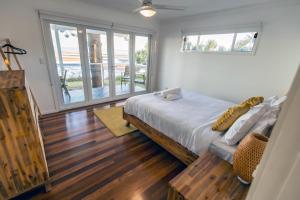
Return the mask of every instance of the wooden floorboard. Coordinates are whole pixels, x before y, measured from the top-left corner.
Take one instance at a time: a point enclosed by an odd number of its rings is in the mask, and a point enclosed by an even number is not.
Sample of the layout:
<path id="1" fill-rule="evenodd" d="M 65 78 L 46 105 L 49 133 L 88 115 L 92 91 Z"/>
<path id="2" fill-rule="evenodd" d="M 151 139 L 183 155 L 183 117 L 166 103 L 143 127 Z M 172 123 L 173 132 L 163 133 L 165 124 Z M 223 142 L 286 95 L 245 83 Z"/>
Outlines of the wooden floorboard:
<path id="1" fill-rule="evenodd" d="M 138 131 L 118 138 L 113 136 L 110 132 L 97 118 L 93 112 L 93 108 L 90 107 L 83 110 L 75 110 L 68 112 L 63 112 L 56 115 L 51 114 L 41 119 L 41 128 L 44 136 L 45 150 L 53 187 L 51 191 L 47 193 L 37 190 L 21 197 L 18 199 L 59 199 L 85 199 L 89 200 L 96 199 L 111 199 L 120 200 L 124 199 L 141 200 L 155 200 L 166 199 L 168 190 L 168 182 L 183 170 L 186 169 L 184 165 L 171 155 Z"/>

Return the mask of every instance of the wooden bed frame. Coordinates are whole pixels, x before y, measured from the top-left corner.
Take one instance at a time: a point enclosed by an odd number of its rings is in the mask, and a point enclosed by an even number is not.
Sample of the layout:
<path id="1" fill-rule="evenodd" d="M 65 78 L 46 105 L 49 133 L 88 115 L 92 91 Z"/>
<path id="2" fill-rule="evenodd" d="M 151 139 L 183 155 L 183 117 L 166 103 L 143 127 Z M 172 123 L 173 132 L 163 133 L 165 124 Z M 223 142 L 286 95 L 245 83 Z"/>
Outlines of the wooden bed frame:
<path id="1" fill-rule="evenodd" d="M 131 124 L 135 126 L 138 129 L 144 134 L 154 141 L 154 142 L 158 144 L 185 164 L 189 165 L 193 162 L 199 157 L 195 154 L 180 144 L 171 139 L 167 136 L 153 128 L 138 118 L 132 115 L 127 114 L 124 110 L 124 107 L 123 109 L 123 119 L 127 121 L 127 125 L 129 126 Z"/>

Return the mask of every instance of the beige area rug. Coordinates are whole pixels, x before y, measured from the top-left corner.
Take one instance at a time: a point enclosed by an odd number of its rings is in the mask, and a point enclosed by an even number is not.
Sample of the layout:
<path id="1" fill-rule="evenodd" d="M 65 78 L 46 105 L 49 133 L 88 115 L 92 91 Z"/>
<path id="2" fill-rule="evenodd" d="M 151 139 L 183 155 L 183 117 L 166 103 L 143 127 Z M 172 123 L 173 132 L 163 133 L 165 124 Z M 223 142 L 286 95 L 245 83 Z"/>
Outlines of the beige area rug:
<path id="1" fill-rule="evenodd" d="M 134 126 L 130 125 L 128 128 L 126 125 L 126 120 L 123 119 L 122 115 L 122 111 L 123 107 L 111 107 L 113 108 L 99 109 L 94 111 L 95 114 L 104 125 L 117 137 L 119 137 L 127 134 L 137 130 Z"/>

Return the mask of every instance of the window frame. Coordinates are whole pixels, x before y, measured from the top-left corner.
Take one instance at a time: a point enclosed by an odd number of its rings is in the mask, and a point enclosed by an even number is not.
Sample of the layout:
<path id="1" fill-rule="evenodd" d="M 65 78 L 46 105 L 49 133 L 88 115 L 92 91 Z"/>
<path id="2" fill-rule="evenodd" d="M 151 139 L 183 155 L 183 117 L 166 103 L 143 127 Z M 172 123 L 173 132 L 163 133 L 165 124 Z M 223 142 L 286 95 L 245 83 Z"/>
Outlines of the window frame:
<path id="1" fill-rule="evenodd" d="M 157 41 L 157 33 L 153 30 L 132 26 L 124 25 L 106 21 L 96 20 L 85 18 L 79 18 L 58 13 L 45 11 L 41 10 L 37 10 L 39 16 L 43 39 L 44 51 L 46 56 L 45 57 L 49 74 L 49 78 L 52 89 L 52 94 L 54 102 L 55 111 L 60 111 L 73 108 L 101 103 L 109 102 L 131 97 L 132 96 L 148 93 L 153 90 L 152 79 L 155 78 L 155 65 L 157 61 L 157 49 L 156 45 Z M 57 77 L 57 72 L 55 60 L 54 49 L 52 42 L 50 27 L 51 23 L 69 26 L 74 26 L 78 28 L 82 31 L 79 42 L 82 49 L 82 65 L 85 65 L 83 77 L 88 77 L 86 86 L 90 83 L 89 73 L 87 71 L 88 66 L 85 42 L 86 42 L 86 29 L 92 29 L 106 32 L 109 46 L 113 46 L 113 32 L 124 33 L 122 32 L 129 34 L 132 39 L 136 35 L 148 36 L 149 46 L 149 55 L 147 69 L 147 73 L 148 79 L 147 79 L 145 91 L 140 91 L 136 92 L 131 88 L 135 87 L 131 83 L 130 93 L 122 95 L 111 95 L 115 94 L 114 85 L 110 86 L 112 88 L 110 91 L 110 97 L 101 99 L 92 99 L 87 97 L 90 97 L 90 89 L 85 89 L 88 93 L 85 100 L 84 102 L 79 102 L 68 104 L 63 103 L 60 98 L 59 80 Z M 113 53 L 112 48 L 108 52 L 109 57 L 108 61 L 111 68 L 114 66 L 113 59 Z M 133 62 L 133 57 L 130 52 L 130 62 Z M 133 43 L 131 38 L 130 47 L 134 48 Z M 114 81 L 114 76 L 110 79 Z M 129 50 L 134 52 L 134 49 Z M 109 76 L 112 76 L 111 72 Z"/>
<path id="2" fill-rule="evenodd" d="M 197 29 L 186 29 L 182 30 L 181 46 L 180 51 L 183 53 L 192 53 L 211 54 L 232 55 L 248 55 L 252 56 L 256 55 L 257 50 L 258 46 L 262 33 L 262 25 L 260 22 L 260 24 L 237 26 L 221 28 L 213 27 Z M 184 43 L 184 38 L 190 36 L 197 36 L 201 37 L 201 35 L 216 35 L 218 34 L 234 34 L 232 43 L 230 51 L 203 51 L 198 49 L 194 50 L 184 50 L 185 42 Z M 234 50 L 235 42 L 236 44 L 237 35 L 240 33 L 251 33 L 249 32 L 253 32 L 257 33 L 257 36 L 254 42 L 253 46 L 252 51 L 238 51 Z"/>

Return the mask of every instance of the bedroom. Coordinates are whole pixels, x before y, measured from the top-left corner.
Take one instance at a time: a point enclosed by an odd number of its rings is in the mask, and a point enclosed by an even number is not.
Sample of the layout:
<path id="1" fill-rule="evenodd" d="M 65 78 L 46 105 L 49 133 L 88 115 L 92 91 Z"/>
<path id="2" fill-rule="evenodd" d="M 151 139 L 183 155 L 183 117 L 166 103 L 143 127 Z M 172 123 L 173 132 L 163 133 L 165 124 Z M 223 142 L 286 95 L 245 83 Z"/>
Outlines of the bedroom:
<path id="1" fill-rule="evenodd" d="M 0 131 L 2 161 L 12 168 L 21 181 L 17 183 L 9 167 L 0 166 L 0 198 L 33 199 L 185 199 L 243 198 L 252 199 L 297 199 L 299 192 L 297 188 L 299 168 L 299 138 L 297 121 L 299 114 L 298 67 L 299 63 L 300 26 L 299 1 L 269 0 L 237 1 L 205 1 L 153 0 L 153 4 L 163 4 L 175 10 L 155 9 L 155 15 L 147 18 L 135 10 L 143 4 L 137 0 L 28 0 L 24 1 L 0 0 L 0 45 L 13 44 L 0 49 L 4 52 L 26 50 L 26 55 L 4 53 L 5 59 L 1 55 L 1 89 L 0 130 L 5 130 L 5 117 L 11 108 L 5 102 L 5 84 L 9 78 L 6 72 L 8 63 L 16 72 L 19 66 L 15 59 L 15 55 L 25 73 L 34 106 L 37 112 L 36 125 L 42 130 L 36 139 L 44 177 L 40 182 L 31 179 L 30 171 L 23 164 L 28 162 L 26 155 L 20 157 L 23 169 L 18 167 L 17 161 L 9 159 L 22 153 L 27 140 L 17 140 L 14 144 L 4 131 Z M 240 144 L 245 135 L 229 148 L 229 152 L 217 145 L 215 151 L 211 150 L 214 143 L 207 138 L 222 137 L 244 117 L 250 115 L 253 108 L 262 107 L 270 102 L 281 104 L 285 96 L 289 96 L 275 118 L 267 130 L 268 142 L 252 184 L 243 184 L 233 172 L 233 158 L 237 151 L 232 146 Z M 264 101 L 236 117 L 223 133 L 211 133 L 212 125 L 228 108 L 256 96 L 264 96 Z M 189 183 L 185 173 L 197 166 L 200 173 L 206 165 L 201 162 L 202 155 L 208 156 L 204 160 L 214 161 L 208 174 L 214 172 L 214 167 L 227 174 L 217 175 L 209 183 L 205 176 L 195 186 L 189 185 L 191 192 L 181 191 L 183 186 Z M 175 100 L 164 100 L 159 92 L 168 88 L 178 88 L 178 96 L 171 95 Z M 226 181 L 218 183 L 219 177 L 230 176 L 236 187 L 224 187 L 221 193 L 216 192 Z M 207 124 L 208 135 L 197 140 L 204 131 L 196 125 Z M 247 135 L 262 120 L 260 118 L 246 130 Z M 243 41 L 244 36 L 250 37 L 245 48 L 238 47 Z M 237 197 L 227 196 L 228 192 L 237 187 L 239 192 L 231 192 Z M 126 119 L 138 129 L 126 127 Z M 26 133 L 16 134 L 16 138 L 25 137 Z M 213 151 L 211 156 L 205 155 L 206 150 Z M 180 197 L 171 195 L 174 189 Z M 27 112 L 22 119 L 29 120 Z M 11 114 L 19 114 L 13 109 Z M 122 114 L 124 104 L 126 113 Z M 153 8 L 147 14 L 153 14 Z"/>

